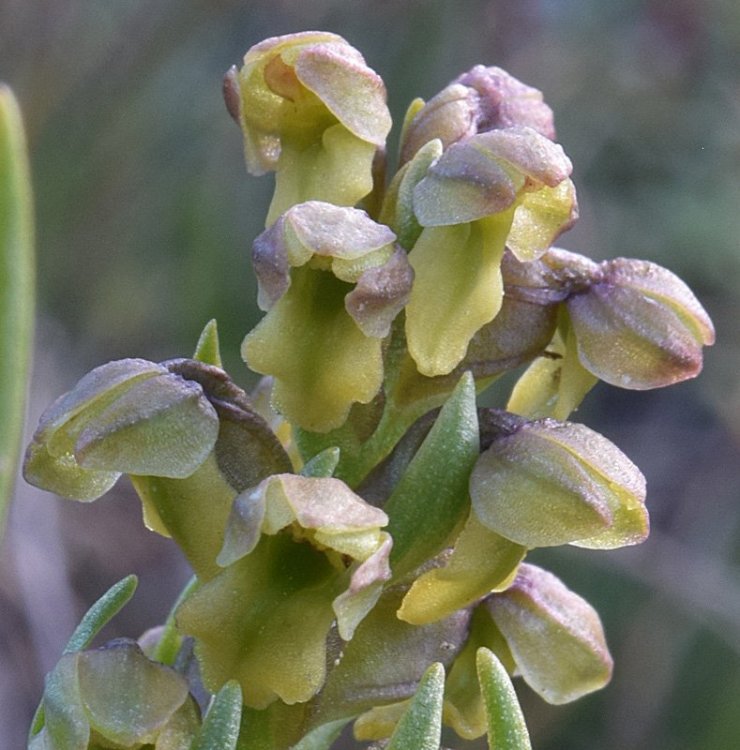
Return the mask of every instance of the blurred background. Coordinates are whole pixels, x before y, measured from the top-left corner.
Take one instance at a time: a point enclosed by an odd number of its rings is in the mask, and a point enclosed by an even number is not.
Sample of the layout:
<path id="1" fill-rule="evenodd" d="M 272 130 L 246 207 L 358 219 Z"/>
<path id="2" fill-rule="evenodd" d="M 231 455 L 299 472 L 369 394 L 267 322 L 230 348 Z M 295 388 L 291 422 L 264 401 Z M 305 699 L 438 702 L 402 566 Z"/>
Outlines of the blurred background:
<path id="1" fill-rule="evenodd" d="M 647 258 L 673 269 L 691 285 L 715 321 L 719 343 L 708 351 L 702 378 L 664 391 L 636 393 L 599 385 L 576 416 L 617 443 L 647 475 L 653 533 L 642 547 L 606 553 L 569 549 L 534 555 L 600 611 L 617 667 L 610 687 L 569 707 L 549 707 L 525 688 L 520 690 L 536 750 L 732 750 L 740 746 L 740 165 L 740 4 L 735 0 L 491 0 L 158 0 L 0 0 L 0 77 L 14 87 L 25 112 L 31 149 L 38 225 L 39 313 L 29 424 L 34 425 L 43 408 L 96 364 L 129 355 L 157 360 L 190 354 L 203 324 L 217 317 L 226 367 L 246 387 L 252 382 L 237 353 L 241 339 L 258 317 L 247 252 L 264 219 L 273 179 L 246 176 L 239 133 L 221 100 L 221 74 L 253 44 L 268 36 L 308 29 L 332 30 L 348 38 L 384 78 L 397 124 L 413 96 L 429 97 L 474 63 L 496 64 L 541 90 L 555 111 L 559 139 L 574 163 L 582 219 L 560 244 L 598 259 L 620 256 Z M 138 503 L 126 483 L 89 507 L 55 498 L 19 483 L 0 557 L 0 748 L 20 748 L 44 680 L 83 611 L 110 585 L 131 571 L 141 576 L 139 591 L 106 634 L 136 636 L 163 619 L 189 573 L 172 545 L 142 528 Z"/>

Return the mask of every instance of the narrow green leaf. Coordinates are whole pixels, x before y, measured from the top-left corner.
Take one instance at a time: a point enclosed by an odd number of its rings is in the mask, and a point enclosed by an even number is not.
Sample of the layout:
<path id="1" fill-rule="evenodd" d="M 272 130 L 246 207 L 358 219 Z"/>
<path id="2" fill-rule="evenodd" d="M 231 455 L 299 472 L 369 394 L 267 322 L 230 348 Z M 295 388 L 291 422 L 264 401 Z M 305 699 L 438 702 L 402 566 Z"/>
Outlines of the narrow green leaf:
<path id="1" fill-rule="evenodd" d="M 70 638 L 63 653 L 67 654 L 80 651 L 87 647 L 104 626 L 115 616 L 132 597 L 138 585 L 138 578 L 134 575 L 129 575 L 114 585 L 101 597 L 94 603 L 86 613 Z"/>
<path id="2" fill-rule="evenodd" d="M 35 306 L 32 199 L 29 167 L 23 125 L 18 104 L 9 87 L 0 83 L 0 425 L 0 539 L 17 466 L 22 436 L 26 390 L 30 366 Z"/>
<path id="3" fill-rule="evenodd" d="M 198 340 L 193 358 L 201 362 L 221 368 L 223 368 L 221 357 L 216 319 L 211 319 L 204 328 Z"/>
<path id="4" fill-rule="evenodd" d="M 441 727 L 445 673 L 443 665 L 438 662 L 431 665 L 425 673 L 414 696 L 395 729 L 386 750 L 438 750 L 440 745 Z"/>
<path id="5" fill-rule="evenodd" d="M 238 682 L 233 680 L 226 683 L 222 689 L 215 695 L 206 714 L 201 731 L 191 746 L 190 750 L 236 750 L 239 732 L 242 708 L 242 695 L 241 688 Z"/>
<path id="6" fill-rule="evenodd" d="M 531 750 L 529 735 L 519 702 L 508 674 L 498 658 L 489 649 L 481 648 L 477 653 L 477 669 L 488 722 L 488 737 L 490 750 Z"/>
<path id="7" fill-rule="evenodd" d="M 441 550 L 468 513 L 468 479 L 479 452 L 478 422 L 475 401 L 475 386 L 471 373 L 466 373 L 459 382 L 384 508 L 390 519 L 388 530 L 394 541 L 390 562 L 395 578 L 404 575 Z"/>

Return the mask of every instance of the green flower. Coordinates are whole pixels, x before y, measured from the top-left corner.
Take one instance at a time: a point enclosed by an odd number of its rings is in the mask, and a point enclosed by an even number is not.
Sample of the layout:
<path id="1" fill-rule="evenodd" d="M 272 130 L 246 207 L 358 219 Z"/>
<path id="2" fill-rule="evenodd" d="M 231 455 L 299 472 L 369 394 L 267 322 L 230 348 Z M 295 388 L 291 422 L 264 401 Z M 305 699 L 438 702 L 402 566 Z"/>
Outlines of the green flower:
<path id="1" fill-rule="evenodd" d="M 492 591 L 504 590 L 510 585 L 520 563 L 526 554 L 528 548 L 510 541 L 487 528 L 471 513 L 456 540 L 453 548 L 437 560 L 437 564 L 417 578 L 404 598 L 398 613 L 399 619 L 418 625 L 436 621 L 473 604 Z"/>
<path id="2" fill-rule="evenodd" d="M 610 681 L 613 663 L 606 643 L 602 625 L 598 615 L 590 604 L 569 589 L 554 575 L 534 565 L 523 563 L 512 585 L 505 591 L 491 595 L 481 606 L 487 610 L 496 626 L 503 635 L 517 673 L 542 697 L 550 703 L 559 704 L 570 702 L 605 686 Z"/>
<path id="3" fill-rule="evenodd" d="M 279 698 L 289 704 L 308 701 L 322 686 L 326 675 L 327 639 L 335 619 L 339 636 L 349 641 L 358 625 L 374 606 L 390 573 L 388 566 L 391 538 L 380 529 L 389 522 L 385 512 L 366 503 L 338 479 L 279 474 L 242 493 L 234 502 L 219 562 L 225 569 L 188 598 L 176 613 L 179 629 L 196 637 L 196 647 L 205 684 L 215 690 L 232 678 L 241 683 L 246 705 L 262 709 Z"/>
<path id="4" fill-rule="evenodd" d="M 509 410 L 527 417 L 550 416 L 565 420 L 599 379 L 619 387 L 640 390 L 667 386 L 698 375 L 702 366 L 702 348 L 714 342 L 714 328 L 708 315 L 689 288 L 673 273 L 651 262 L 622 258 L 596 263 L 581 255 L 557 248 L 550 248 L 537 263 L 541 267 L 540 290 L 522 290 L 545 299 L 550 297 L 560 303 L 558 330 L 547 348 L 548 355 L 535 360 L 517 383 L 507 406 Z"/>
<path id="5" fill-rule="evenodd" d="M 334 33 L 306 32 L 267 39 L 247 51 L 242 69 L 232 68 L 225 76 L 224 91 L 228 108 L 243 130 L 247 168 L 253 175 L 276 170 L 276 190 L 266 223 L 267 227 L 283 212 L 297 203 L 317 199 L 341 205 L 353 205 L 369 193 L 373 187 L 372 164 L 377 150 L 382 149 L 391 126 L 383 80 L 366 65 L 360 53 Z"/>
<path id="6" fill-rule="evenodd" d="M 157 364 L 134 358 L 112 362 L 95 369 L 45 411 L 26 453 L 23 476 L 34 486 L 77 500 L 93 500 L 107 492 L 122 474 L 128 474 L 142 500 L 147 527 L 177 540 L 198 575 L 205 578 L 217 570 L 215 558 L 221 546 L 228 514 L 235 495 L 273 472 L 291 469 L 290 460 L 263 419 L 253 410 L 244 392 L 234 385 L 223 370 L 194 360 L 180 359 Z"/>
<path id="7" fill-rule="evenodd" d="M 312 431 L 327 431 L 343 424 L 353 402 L 369 403 L 379 391 L 383 379 L 382 340 L 388 335 L 391 323 L 406 302 L 413 276 L 404 252 L 394 244 L 395 234 L 387 227 L 371 220 L 364 211 L 313 201 L 292 207 L 254 242 L 253 259 L 259 283 L 259 304 L 268 314 L 244 340 L 242 355 L 252 370 L 274 376 L 273 406 L 294 424 Z"/>
<path id="8" fill-rule="evenodd" d="M 406 314 L 406 332 L 409 350 L 423 376 L 445 375 L 460 363 L 474 334 L 497 316 L 503 301 L 502 258 L 507 246 L 520 261 L 531 262 L 543 254 L 561 232 L 572 224 L 576 216 L 575 189 L 568 177 L 572 167 L 561 147 L 528 126 L 519 126 L 477 134 L 452 145 L 431 165 L 413 189 L 413 211 L 423 229 L 408 257 L 416 276 Z"/>
<path id="9" fill-rule="evenodd" d="M 481 648 L 491 649 L 511 676 L 521 676 L 528 685 L 548 703 L 559 704 L 570 702 L 605 686 L 610 680 L 613 664 L 598 615 L 588 602 L 570 590 L 554 575 L 534 565 L 521 563 L 515 577 L 504 590 L 489 594 L 473 611 L 468 638 L 449 670 L 445 688 L 444 722 L 464 738 L 472 740 L 484 735 L 487 727 L 484 696 L 476 676 L 476 658 Z"/>
<path id="10" fill-rule="evenodd" d="M 185 379 L 173 373 L 164 365 L 137 359 L 127 359 L 108 363 L 91 371 L 71 391 L 60 398 L 45 411 L 26 454 L 24 473 L 26 480 L 38 487 L 78 500 L 94 500 L 108 490 L 122 473 L 184 478 L 192 474 L 211 452 L 218 436 L 218 416 L 199 384 Z"/>

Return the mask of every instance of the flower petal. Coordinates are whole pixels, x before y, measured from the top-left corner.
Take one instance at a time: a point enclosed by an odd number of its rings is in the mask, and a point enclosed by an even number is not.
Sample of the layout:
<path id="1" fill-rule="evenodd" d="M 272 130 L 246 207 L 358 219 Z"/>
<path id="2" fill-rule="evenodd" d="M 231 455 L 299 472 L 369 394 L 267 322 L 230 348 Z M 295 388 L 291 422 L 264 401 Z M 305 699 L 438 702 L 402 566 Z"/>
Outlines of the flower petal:
<path id="1" fill-rule="evenodd" d="M 136 383 L 87 423 L 77 439 L 74 452 L 78 462 L 83 468 L 176 478 L 183 478 L 191 475 L 205 459 L 215 444 L 219 427 L 216 412 L 205 396 L 200 385 L 167 373 Z"/>
<path id="2" fill-rule="evenodd" d="M 511 230 L 507 239 L 507 246 L 520 261 L 527 262 L 540 257 L 554 242 L 560 235 L 574 224 L 578 217 L 578 210 L 574 185 L 570 179 L 565 179 L 554 187 L 543 186 L 536 190 L 525 193 L 515 211 Z"/>
<path id="3" fill-rule="evenodd" d="M 527 550 L 486 528 L 471 514 L 457 539 L 453 550 L 440 566 L 423 573 L 414 583 L 404 599 L 398 614 L 399 619 L 418 625 L 434 621 L 472 604 L 494 590 L 502 590 L 508 586 Z"/>
<path id="4" fill-rule="evenodd" d="M 317 96 L 347 129 L 359 138 L 380 147 L 384 145 L 386 137 L 391 128 L 391 118 L 386 102 L 386 91 L 382 79 L 364 63 L 362 56 L 353 48 L 345 42 L 323 44 L 307 47 L 296 58 L 295 69 L 298 79 Z"/>
<path id="5" fill-rule="evenodd" d="M 242 346 L 242 354 L 252 370 L 275 377 L 272 400 L 276 410 L 304 429 L 323 432 L 338 427 L 344 422 L 353 403 L 370 403 L 381 386 L 383 371 L 380 339 L 365 336 L 345 310 L 345 298 L 351 288 L 328 273 L 305 268 L 293 270 L 292 285 L 252 332 L 247 335 Z"/>
<path id="6" fill-rule="evenodd" d="M 121 639 L 98 649 L 80 652 L 78 656 L 78 677 L 81 698 L 92 729 L 111 741 L 126 746 L 153 742 L 158 734 L 188 697 L 187 681 L 171 668 L 148 660 L 134 642 Z"/>
<path id="7" fill-rule="evenodd" d="M 401 248 L 397 248 L 391 257 L 381 266 L 369 268 L 358 277 L 356 287 L 344 297 L 347 311 L 366 336 L 385 338 L 390 332 L 391 324 L 409 300 L 414 274 L 406 254 Z"/>

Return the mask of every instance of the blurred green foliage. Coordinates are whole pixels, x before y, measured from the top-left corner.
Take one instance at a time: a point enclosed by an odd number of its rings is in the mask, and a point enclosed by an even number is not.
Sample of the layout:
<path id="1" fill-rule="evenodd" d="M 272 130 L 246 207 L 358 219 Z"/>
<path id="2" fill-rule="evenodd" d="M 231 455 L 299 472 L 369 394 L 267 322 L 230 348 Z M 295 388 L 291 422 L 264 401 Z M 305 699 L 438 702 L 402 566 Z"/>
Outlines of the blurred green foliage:
<path id="1" fill-rule="evenodd" d="M 706 750 L 736 747 L 740 693 L 740 472 L 740 297 L 740 68 L 740 5 L 734 0 L 470 0 L 460 3 L 433 0 L 189 0 L 6 0 L 0 6 L 0 76 L 16 89 L 27 123 L 37 204 L 40 313 L 62 336 L 69 385 L 92 366 L 123 355 L 158 359 L 190 353 L 206 320 L 218 318 L 225 364 L 237 381 L 249 382 L 237 352 L 243 335 L 259 318 L 247 252 L 266 212 L 273 178 L 248 179 L 243 163 L 240 134 L 221 101 L 221 75 L 253 44 L 267 36 L 314 28 L 340 33 L 361 50 L 388 85 L 390 107 L 397 125 L 413 96 L 430 97 L 456 75 L 477 63 L 499 65 L 543 92 L 556 114 L 558 138 L 572 159 L 582 218 L 561 244 L 599 259 L 621 255 L 653 260 L 678 273 L 695 290 L 716 323 L 718 345 L 708 353 L 703 377 L 665 393 L 624 394 L 601 385 L 586 403 L 590 423 L 623 448 L 647 474 L 654 535 L 641 549 L 585 558 L 577 552 L 541 554 L 548 565 L 601 612 L 618 669 L 610 688 L 558 713 L 524 693 L 534 746 L 542 750 L 567 748 Z"/>
<path id="2" fill-rule="evenodd" d="M 0 82 L 0 426 L 0 542 L 3 535 L 6 511 L 12 492 L 23 432 L 25 405 L 32 347 L 35 306 L 32 202 L 28 158 L 22 120 L 17 102 L 11 90 Z"/>

